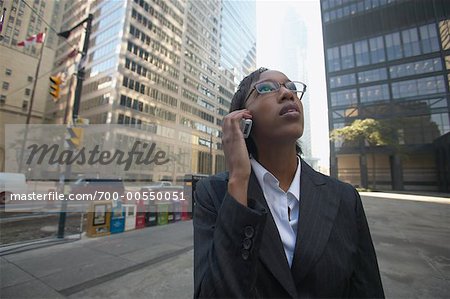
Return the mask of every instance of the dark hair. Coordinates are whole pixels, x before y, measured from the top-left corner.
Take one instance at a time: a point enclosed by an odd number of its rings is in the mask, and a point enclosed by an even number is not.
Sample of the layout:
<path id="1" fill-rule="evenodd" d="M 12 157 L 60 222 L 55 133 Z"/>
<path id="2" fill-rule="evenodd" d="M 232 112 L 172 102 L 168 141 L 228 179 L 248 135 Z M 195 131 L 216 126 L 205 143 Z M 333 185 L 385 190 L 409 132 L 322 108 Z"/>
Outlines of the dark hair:
<path id="1" fill-rule="evenodd" d="M 236 110 L 245 109 L 245 101 L 247 97 L 251 90 L 253 83 L 259 80 L 261 74 L 269 69 L 262 67 L 247 75 L 240 83 L 238 89 L 235 93 L 232 99 L 229 113 Z M 247 148 L 249 154 L 256 158 L 257 156 L 257 149 L 255 144 L 251 136 L 250 136 L 245 140 Z"/>
<path id="2" fill-rule="evenodd" d="M 261 73 L 270 69 L 262 67 L 247 75 L 240 83 L 238 89 L 235 93 L 232 99 L 229 112 L 232 112 L 236 110 L 245 109 L 245 101 L 251 91 L 253 83 L 259 80 Z M 251 133 L 250 136 L 245 140 L 248 152 L 250 154 L 257 160 L 257 148 L 252 138 Z M 300 154 L 302 153 L 301 148 L 297 142 L 296 147 L 297 153 Z"/>

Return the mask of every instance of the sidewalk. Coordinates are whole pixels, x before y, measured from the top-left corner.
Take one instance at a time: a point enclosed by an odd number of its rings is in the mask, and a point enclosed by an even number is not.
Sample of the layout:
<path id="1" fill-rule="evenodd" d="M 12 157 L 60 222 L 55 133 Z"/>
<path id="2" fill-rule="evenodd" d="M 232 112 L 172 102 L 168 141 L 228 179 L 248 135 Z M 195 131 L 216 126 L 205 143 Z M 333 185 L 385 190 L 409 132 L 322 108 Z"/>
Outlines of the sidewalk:
<path id="1" fill-rule="evenodd" d="M 58 298 L 71 297 L 75 298 L 98 297 L 106 298 L 145 297 L 161 298 L 172 292 L 173 298 L 192 298 L 192 250 L 193 246 L 192 235 L 192 221 L 185 221 L 162 226 L 151 227 L 98 238 L 84 238 L 79 241 L 31 250 L 13 254 L 7 254 L 0 257 L 0 298 Z M 108 288 L 95 295 L 95 286 L 109 285 Z M 168 272 L 168 263 L 174 269 Z M 109 283 L 119 279 L 121 283 Z M 86 290 L 90 290 L 90 294 L 82 293 Z M 179 275 L 178 280 L 171 280 Z"/>
<path id="2" fill-rule="evenodd" d="M 181 298 L 192 298 L 193 286 L 193 234 L 192 221 L 184 221 L 162 226 L 156 226 L 99 238 L 84 238 L 78 241 L 46 247 L 0 256 L 0 298 Z M 373 192 L 361 194 L 377 255 L 383 284 L 387 298 L 448 298 L 450 293 L 450 201 L 446 198 L 415 196 Z"/>

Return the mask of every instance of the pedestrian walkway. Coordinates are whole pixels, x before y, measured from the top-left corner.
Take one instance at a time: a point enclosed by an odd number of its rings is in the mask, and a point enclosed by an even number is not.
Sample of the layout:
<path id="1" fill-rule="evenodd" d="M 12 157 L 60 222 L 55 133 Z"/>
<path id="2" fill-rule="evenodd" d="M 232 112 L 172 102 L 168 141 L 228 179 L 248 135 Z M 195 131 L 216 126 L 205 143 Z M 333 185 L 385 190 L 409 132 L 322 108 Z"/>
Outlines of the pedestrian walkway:
<path id="1" fill-rule="evenodd" d="M 7 298 L 187 298 L 192 298 L 193 290 L 193 234 L 192 221 L 184 221 L 162 226 L 149 227 L 119 234 L 96 238 L 83 238 L 78 241 L 14 253 L 0 255 L 0 298 Z M 382 280 L 387 298 L 448 298 L 450 293 L 450 203 L 444 198 L 432 201 L 422 197 L 409 197 L 375 192 L 361 195 L 378 258 Z"/>
<path id="2" fill-rule="evenodd" d="M 163 288 L 159 291 L 166 295 L 165 286 L 170 285 L 171 276 L 165 278 L 163 274 L 172 275 L 164 270 L 166 264 L 171 264 L 181 257 L 188 274 L 184 271 L 184 281 L 178 285 L 188 284 L 187 288 L 182 289 L 177 298 L 192 298 L 192 291 L 192 221 L 185 221 L 163 226 L 156 226 L 98 238 L 84 238 L 79 241 L 31 250 L 13 254 L 5 254 L 0 257 L 0 274 L 1 298 L 42 298 L 87 297 L 84 291 L 94 289 L 99 285 L 104 285 L 116 279 L 140 273 L 145 277 L 145 272 L 152 273 L 153 280 L 145 281 L 138 280 L 140 288 L 135 285 L 135 289 L 129 289 L 128 285 L 136 284 L 136 278 L 132 281 L 124 281 L 118 288 L 123 289 L 122 292 L 117 291 L 117 295 L 122 294 L 121 298 L 130 297 L 148 297 L 152 293 L 158 298 L 158 288 Z M 141 288 L 147 289 L 147 293 L 143 292 L 131 296 L 131 294 Z M 112 294 L 103 298 L 119 297 Z"/>

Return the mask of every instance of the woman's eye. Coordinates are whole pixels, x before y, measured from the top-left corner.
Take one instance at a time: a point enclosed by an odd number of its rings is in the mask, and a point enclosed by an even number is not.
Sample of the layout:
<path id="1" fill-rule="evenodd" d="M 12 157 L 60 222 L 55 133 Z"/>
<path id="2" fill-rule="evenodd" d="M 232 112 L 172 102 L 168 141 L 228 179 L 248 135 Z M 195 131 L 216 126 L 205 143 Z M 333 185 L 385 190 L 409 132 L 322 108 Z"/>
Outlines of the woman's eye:
<path id="1" fill-rule="evenodd" d="M 296 91 L 297 89 L 296 85 L 294 84 L 296 83 L 291 82 L 287 82 L 285 85 L 289 90 Z"/>
<path id="2" fill-rule="evenodd" d="M 265 93 L 270 92 L 275 90 L 275 86 L 274 88 L 273 84 L 269 83 L 263 83 L 265 84 L 260 84 L 258 87 L 258 91 L 261 93 Z"/>

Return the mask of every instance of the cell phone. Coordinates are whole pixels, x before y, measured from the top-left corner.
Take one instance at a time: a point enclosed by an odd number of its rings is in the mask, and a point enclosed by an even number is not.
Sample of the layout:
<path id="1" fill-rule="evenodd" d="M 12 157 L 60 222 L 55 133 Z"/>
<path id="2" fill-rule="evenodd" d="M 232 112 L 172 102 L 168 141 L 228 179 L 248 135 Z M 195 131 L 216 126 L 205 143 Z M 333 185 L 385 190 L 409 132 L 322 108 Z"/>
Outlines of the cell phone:
<path id="1" fill-rule="evenodd" d="M 240 123 L 240 127 L 242 132 L 244 136 L 244 138 L 248 138 L 248 135 L 249 137 L 252 126 L 252 120 L 250 119 L 241 119 Z"/>

